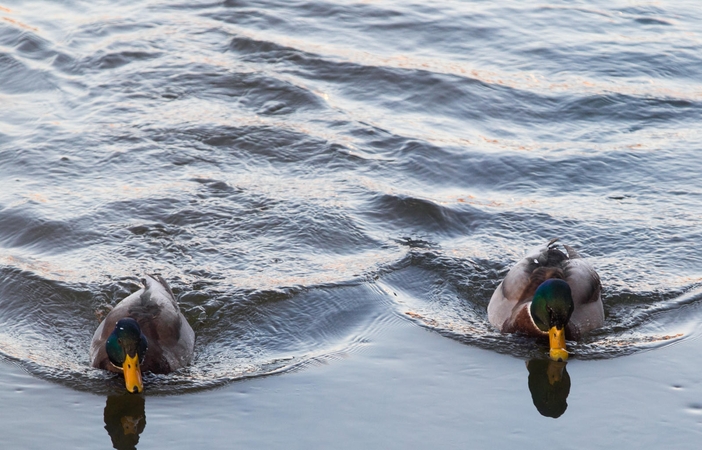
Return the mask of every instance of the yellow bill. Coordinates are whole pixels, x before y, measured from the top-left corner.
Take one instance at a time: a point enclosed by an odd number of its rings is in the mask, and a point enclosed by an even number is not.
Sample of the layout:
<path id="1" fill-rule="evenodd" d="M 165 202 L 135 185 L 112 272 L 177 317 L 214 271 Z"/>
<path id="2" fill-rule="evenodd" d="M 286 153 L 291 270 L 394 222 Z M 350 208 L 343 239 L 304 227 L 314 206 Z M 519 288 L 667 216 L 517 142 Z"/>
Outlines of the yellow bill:
<path id="1" fill-rule="evenodd" d="M 131 357 L 127 354 L 123 366 L 123 371 L 126 387 L 127 390 L 131 393 L 141 393 L 143 389 L 142 377 L 139 362 L 138 355 Z"/>
<path id="2" fill-rule="evenodd" d="M 559 329 L 554 326 L 550 328 L 549 332 L 550 354 L 551 359 L 555 361 L 566 361 L 568 358 L 568 353 L 566 349 L 565 330 L 563 329 Z"/>

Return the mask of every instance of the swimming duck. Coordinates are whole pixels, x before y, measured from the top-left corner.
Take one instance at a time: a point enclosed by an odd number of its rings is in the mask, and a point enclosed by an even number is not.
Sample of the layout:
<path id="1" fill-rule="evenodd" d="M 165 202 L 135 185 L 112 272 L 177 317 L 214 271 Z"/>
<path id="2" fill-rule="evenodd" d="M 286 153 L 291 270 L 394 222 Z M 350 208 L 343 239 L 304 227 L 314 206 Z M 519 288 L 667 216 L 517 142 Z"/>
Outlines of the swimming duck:
<path id="1" fill-rule="evenodd" d="M 191 362 L 193 355 L 195 334 L 183 315 L 169 286 L 162 277 L 146 275 L 142 280 L 143 288 L 127 297 L 117 304 L 105 318 L 94 333 L 90 351 L 91 366 L 124 374 L 126 388 L 130 392 L 143 392 L 142 371 L 163 374 L 182 368 Z"/>
<path id="2" fill-rule="evenodd" d="M 567 360 L 566 339 L 578 340 L 584 333 L 604 325 L 604 312 L 600 294 L 601 288 L 600 279 L 594 268 L 571 247 L 563 244 L 566 254 L 560 251 L 555 243 L 559 239 L 553 239 L 544 247 L 530 253 L 510 270 L 493 294 L 487 309 L 489 322 L 505 333 L 519 332 L 532 336 L 549 336 L 550 356 L 552 360 Z"/>

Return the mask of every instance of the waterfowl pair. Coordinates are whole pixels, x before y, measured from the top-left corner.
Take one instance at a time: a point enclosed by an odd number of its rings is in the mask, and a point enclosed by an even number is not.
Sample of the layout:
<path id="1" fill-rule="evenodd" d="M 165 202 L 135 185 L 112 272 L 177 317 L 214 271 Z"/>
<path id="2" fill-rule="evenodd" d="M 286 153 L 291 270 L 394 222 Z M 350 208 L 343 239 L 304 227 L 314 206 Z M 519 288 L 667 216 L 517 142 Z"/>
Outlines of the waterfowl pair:
<path id="1" fill-rule="evenodd" d="M 591 265 L 569 246 L 563 245 L 567 255 L 557 249 L 554 238 L 544 247 L 531 253 L 513 267 L 495 291 L 488 306 L 488 320 L 501 331 L 507 333 L 520 332 L 528 335 L 549 337 L 551 359 L 565 361 L 568 356 L 565 339 L 576 340 L 584 333 L 604 325 L 604 313 L 600 292 L 601 286 L 599 277 Z M 106 317 L 95 332 L 91 345 L 90 358 L 93 367 L 124 374 L 126 387 L 129 392 L 143 392 L 142 372 L 168 373 L 186 366 L 192 360 L 194 348 L 194 332 L 183 315 L 168 284 L 160 277 L 147 276 L 142 281 L 145 287 L 121 301 Z"/>
<path id="2" fill-rule="evenodd" d="M 555 243 L 558 239 L 553 239 L 544 247 L 530 253 L 510 270 L 493 294 L 488 307 L 488 318 L 491 323 L 504 333 L 518 332 L 537 337 L 548 336 L 550 345 L 550 357 L 554 360 L 567 360 L 566 339 L 578 340 L 584 333 L 604 325 L 604 312 L 600 294 L 601 288 L 600 279 L 594 268 L 571 247 L 563 244 L 566 253 L 561 252 Z"/>
<path id="3" fill-rule="evenodd" d="M 159 276 L 154 277 L 146 275 L 142 281 L 144 287 L 118 303 L 105 318 L 94 333 L 90 351 L 91 366 L 123 374 L 128 392 L 143 392 L 142 372 L 165 374 L 181 368 L 190 363 L 193 357 L 195 335 L 193 330 L 182 313 L 170 288 L 164 279 Z"/>

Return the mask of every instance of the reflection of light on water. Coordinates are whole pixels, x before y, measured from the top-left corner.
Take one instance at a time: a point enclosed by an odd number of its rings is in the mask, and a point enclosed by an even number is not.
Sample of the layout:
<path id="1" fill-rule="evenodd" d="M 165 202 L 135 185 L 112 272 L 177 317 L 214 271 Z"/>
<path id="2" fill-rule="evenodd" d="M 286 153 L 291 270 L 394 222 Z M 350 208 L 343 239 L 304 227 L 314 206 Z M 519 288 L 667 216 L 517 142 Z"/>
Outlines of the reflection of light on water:
<path id="1" fill-rule="evenodd" d="M 685 335 L 682 332 L 674 335 L 656 335 L 648 336 L 642 335 L 637 337 L 625 338 L 621 338 L 609 337 L 589 343 L 594 345 L 626 347 L 632 345 L 636 345 L 652 343 L 658 343 L 668 341 L 675 339 L 681 338 Z"/>
<path id="2" fill-rule="evenodd" d="M 7 17 L 2 17 L 2 21 L 3 20 L 7 22 L 29 31 L 37 32 L 39 31 L 37 28 L 30 26 L 11 18 Z M 9 10 L 6 11 L 9 12 Z"/>
<path id="3" fill-rule="evenodd" d="M 441 322 L 432 318 L 426 317 L 419 313 L 412 311 L 406 311 L 404 314 L 430 327 L 448 330 L 457 333 L 470 335 L 474 336 L 482 334 L 487 334 L 488 330 L 486 327 L 478 327 L 468 323 L 464 323 L 456 321 Z"/>
<path id="4" fill-rule="evenodd" d="M 604 358 L 625 355 L 638 351 L 646 350 L 672 344 L 684 338 L 686 334 L 682 333 L 671 335 L 648 335 L 637 332 L 635 336 L 608 336 L 595 340 L 575 343 L 575 355 L 588 358 Z"/>
<path id="5" fill-rule="evenodd" d="M 299 267 L 301 261 L 288 261 L 288 265 L 280 264 L 270 264 L 256 272 L 223 267 L 210 268 L 192 264 L 190 269 L 217 273 L 217 282 L 240 289 L 263 290 L 276 290 L 282 287 L 326 285 L 347 281 L 361 276 L 380 267 L 394 263 L 406 250 L 398 246 L 395 248 L 389 248 L 382 252 L 371 251 L 348 255 L 320 256 L 310 259 L 309 264 L 319 268 L 304 273 L 294 274 L 286 273 Z M 110 272 L 110 279 L 132 278 L 139 274 L 132 265 L 115 263 L 118 257 L 98 250 L 88 261 L 82 254 L 62 254 L 57 256 L 47 255 L 41 258 L 24 258 L 20 254 L 0 256 L 0 264 L 5 264 L 55 281 L 68 282 L 83 282 L 86 278 L 95 280 L 104 279 L 106 271 Z M 186 284 L 190 284 L 203 281 L 204 277 L 179 273 L 172 275 Z M 162 273 L 167 277 L 170 271 L 165 267 L 156 267 L 150 268 L 144 267 L 142 271 Z M 106 262 L 97 263 L 104 258 Z"/>
<path id="6" fill-rule="evenodd" d="M 326 42 L 322 44 L 301 38 L 294 38 L 284 35 L 277 35 L 269 30 L 262 32 L 229 25 L 235 34 L 258 42 L 269 42 L 284 47 L 312 54 L 365 66 L 427 71 L 435 73 L 466 77 L 488 84 L 505 86 L 521 90 L 530 90 L 541 93 L 546 92 L 564 92 L 574 95 L 601 95 L 607 93 L 636 96 L 670 98 L 694 101 L 702 96 L 701 92 L 693 89 L 681 90 L 679 84 L 669 83 L 661 79 L 648 79 L 646 83 L 636 81 L 626 84 L 620 80 L 613 82 L 603 79 L 594 79 L 561 72 L 556 75 L 560 78 L 547 78 L 542 74 L 535 74 L 531 72 L 512 72 L 484 69 L 476 66 L 471 62 L 464 62 L 433 57 L 403 54 L 395 54 L 385 55 Z"/>

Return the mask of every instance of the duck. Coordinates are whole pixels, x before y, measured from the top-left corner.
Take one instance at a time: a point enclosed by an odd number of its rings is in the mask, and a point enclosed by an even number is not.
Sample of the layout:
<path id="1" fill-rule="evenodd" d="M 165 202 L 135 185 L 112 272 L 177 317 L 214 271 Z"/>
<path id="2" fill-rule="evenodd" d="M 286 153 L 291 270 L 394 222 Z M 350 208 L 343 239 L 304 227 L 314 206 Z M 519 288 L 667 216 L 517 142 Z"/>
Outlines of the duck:
<path id="1" fill-rule="evenodd" d="M 544 246 L 528 253 L 526 257 L 512 267 L 493 293 L 487 308 L 489 322 L 503 333 L 520 333 L 535 337 L 549 337 L 549 357 L 555 361 L 566 361 L 568 357 L 566 340 L 578 341 L 585 333 L 604 326 L 604 309 L 601 297 L 601 282 L 598 274 L 589 262 L 583 258 L 570 246 L 561 244 L 565 252 L 561 251 L 556 243 L 560 239 L 556 238 L 551 240 Z"/>
<path id="2" fill-rule="evenodd" d="M 182 368 L 191 363 L 194 352 L 195 333 L 182 312 L 168 284 L 160 275 L 145 275 L 142 279 L 143 288 L 131 294 L 116 305 L 107 315 L 94 332 L 90 349 L 90 359 L 92 367 L 123 374 L 127 391 L 131 393 L 140 393 L 144 390 L 142 373 L 166 374 Z"/>

